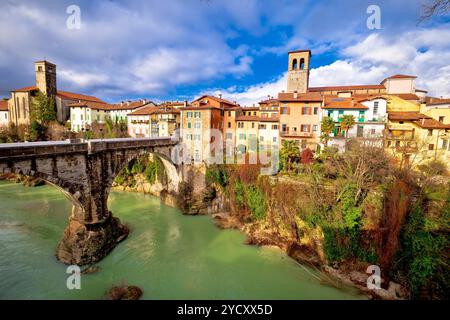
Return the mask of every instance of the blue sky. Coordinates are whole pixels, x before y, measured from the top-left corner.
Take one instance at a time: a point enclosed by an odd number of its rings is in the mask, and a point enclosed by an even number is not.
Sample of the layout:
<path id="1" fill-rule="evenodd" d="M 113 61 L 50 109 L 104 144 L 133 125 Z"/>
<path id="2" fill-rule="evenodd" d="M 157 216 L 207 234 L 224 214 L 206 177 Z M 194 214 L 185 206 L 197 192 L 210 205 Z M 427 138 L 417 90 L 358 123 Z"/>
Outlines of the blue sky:
<path id="1" fill-rule="evenodd" d="M 297 49 L 311 49 L 313 54 L 310 81 L 313 86 L 379 83 L 384 77 L 397 73 L 418 75 L 417 86 L 435 96 L 450 96 L 450 16 L 441 16 L 417 25 L 422 3 L 429 0 L 349 1 L 226 0 L 106 1 L 40 1 L 2 0 L 0 26 L 0 96 L 8 96 L 10 90 L 34 84 L 33 61 L 45 58 L 57 64 L 59 89 L 94 95 L 111 102 L 128 99 L 147 98 L 158 101 L 169 100 L 190 100 L 204 93 L 222 93 L 226 98 L 250 105 L 269 95 L 274 96 L 286 86 L 287 51 Z M 373 3 L 381 8 L 381 30 L 369 30 L 366 25 L 367 7 Z M 81 29 L 72 31 L 66 27 L 67 7 L 74 4 L 81 8 Z"/>

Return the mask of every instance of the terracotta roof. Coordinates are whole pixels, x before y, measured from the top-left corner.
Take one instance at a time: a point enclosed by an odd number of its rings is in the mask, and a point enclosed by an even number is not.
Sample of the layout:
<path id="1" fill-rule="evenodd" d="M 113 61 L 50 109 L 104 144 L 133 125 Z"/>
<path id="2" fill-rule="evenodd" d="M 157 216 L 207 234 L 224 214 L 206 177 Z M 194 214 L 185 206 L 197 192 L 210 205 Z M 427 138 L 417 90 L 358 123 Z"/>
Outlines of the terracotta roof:
<path id="1" fill-rule="evenodd" d="M 428 100 L 431 101 L 426 104 L 428 105 L 437 105 L 446 104 L 450 104 L 450 98 L 446 98 L 448 99 L 432 99 Z"/>
<path id="2" fill-rule="evenodd" d="M 181 110 L 209 110 L 214 109 L 221 110 L 223 110 L 219 107 L 208 105 L 204 105 L 200 106 L 190 106 L 179 108 Z M 225 110 L 229 110 L 228 108 Z"/>
<path id="3" fill-rule="evenodd" d="M 415 121 L 421 119 L 430 119 L 432 118 L 428 116 L 417 112 L 389 112 L 388 115 L 389 120 L 400 121 L 407 120 L 411 121 Z"/>
<path id="4" fill-rule="evenodd" d="M 101 102 L 83 101 L 81 102 L 74 103 L 67 105 L 70 107 L 84 107 L 96 110 L 111 110 L 110 105 L 106 103 Z"/>
<path id="5" fill-rule="evenodd" d="M 57 91 L 57 96 L 67 99 L 76 100 L 88 101 L 106 103 L 100 99 L 96 97 L 87 95 L 74 93 L 65 91 Z"/>
<path id="6" fill-rule="evenodd" d="M 277 122 L 279 121 L 279 117 L 261 117 L 259 118 L 260 120 L 258 121 L 263 122 Z"/>
<path id="7" fill-rule="evenodd" d="M 159 109 L 154 113 L 161 114 L 179 114 L 182 112 L 179 109 L 175 108 L 172 108 L 168 109 Z"/>
<path id="8" fill-rule="evenodd" d="M 340 86 L 336 86 L 316 87 L 312 87 L 308 88 L 308 91 L 311 92 L 332 91 L 337 91 L 354 90 L 375 89 L 385 89 L 384 85 L 378 84 L 380 85 L 356 85 Z"/>
<path id="9" fill-rule="evenodd" d="M 111 110 L 133 110 L 147 105 L 150 104 L 154 106 L 154 103 L 150 101 L 126 101 L 124 102 L 113 104 L 110 105 Z"/>
<path id="10" fill-rule="evenodd" d="M 164 102 L 158 105 L 161 106 L 169 106 L 167 107 L 176 106 L 184 106 L 185 102 L 183 101 L 168 101 Z"/>
<path id="11" fill-rule="evenodd" d="M 238 104 L 225 99 L 224 99 L 210 95 L 204 95 L 192 101 L 193 102 L 203 99 L 203 98 L 207 98 L 212 99 L 216 101 L 231 105 L 238 106 Z"/>
<path id="12" fill-rule="evenodd" d="M 264 104 L 273 103 L 277 103 L 279 102 L 278 99 L 271 98 L 271 99 L 264 100 L 259 102 L 259 104 Z"/>
<path id="13" fill-rule="evenodd" d="M 321 102 L 323 99 L 321 94 L 319 93 L 313 92 L 309 92 L 307 93 L 298 93 L 296 99 L 295 97 L 295 93 L 279 93 L 278 96 L 278 100 L 281 102 L 293 102 L 298 101 L 303 102 L 301 101 L 308 102 Z"/>
<path id="14" fill-rule="evenodd" d="M 417 120 L 412 122 L 422 128 L 427 129 L 450 129 L 450 124 L 445 124 L 438 121 L 434 119 L 428 119 L 422 118 L 424 119 Z"/>
<path id="15" fill-rule="evenodd" d="M 311 54 L 311 50 L 296 50 L 288 52 L 288 54 L 293 53 L 308 52 L 309 52 L 310 56 Z"/>
<path id="16" fill-rule="evenodd" d="M 392 94 L 404 100 L 420 100 L 420 99 L 417 95 L 409 93 L 405 93 L 407 94 Z"/>
<path id="17" fill-rule="evenodd" d="M 0 100 L 0 111 L 8 111 L 8 101 L 6 100 Z"/>
<path id="18" fill-rule="evenodd" d="M 155 113 L 158 109 L 158 108 L 152 105 L 150 106 L 146 106 L 138 109 L 129 114 L 129 115 L 133 116 L 146 115 L 150 115 Z"/>
<path id="19" fill-rule="evenodd" d="M 18 89 L 10 91 L 12 92 L 27 92 L 37 90 L 39 89 L 35 86 L 27 86 L 29 87 L 25 87 Z"/>
<path id="20" fill-rule="evenodd" d="M 397 75 L 394 75 L 384 79 L 383 82 L 388 79 L 413 79 L 417 78 L 417 76 L 405 75 L 399 74 L 395 74 Z"/>
<path id="21" fill-rule="evenodd" d="M 324 104 L 323 109 L 355 109 L 359 110 L 361 109 L 365 110 L 369 109 L 368 107 L 360 103 L 359 100 L 355 100 L 354 98 L 345 98 L 327 97 Z"/>

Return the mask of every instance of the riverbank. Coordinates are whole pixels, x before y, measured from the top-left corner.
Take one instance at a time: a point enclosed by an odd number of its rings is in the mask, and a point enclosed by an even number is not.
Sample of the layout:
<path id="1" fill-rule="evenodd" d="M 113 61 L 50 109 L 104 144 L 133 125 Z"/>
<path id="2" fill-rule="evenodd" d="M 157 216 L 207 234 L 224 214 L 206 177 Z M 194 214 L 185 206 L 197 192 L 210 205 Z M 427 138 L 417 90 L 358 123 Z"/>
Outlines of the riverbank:
<path id="1" fill-rule="evenodd" d="M 83 274 L 81 280 L 81 290 L 68 290 L 65 285 L 67 280 L 66 266 L 54 259 L 54 250 L 66 225 L 70 212 L 71 204 L 58 189 L 50 186 L 31 188 L 8 182 L 0 182 L 0 201 L 3 207 L 0 211 L 0 225 L 5 224 L 6 228 L 0 227 L 0 242 L 2 246 L 0 253 L 0 268 L 2 272 L 0 279 L 0 299 L 107 299 L 107 292 L 114 286 L 135 285 L 142 289 L 142 299 L 289 299 L 331 299 L 335 300 L 364 299 L 354 288 L 347 286 L 338 289 L 321 282 L 321 274 L 314 269 L 300 266 L 278 249 L 243 245 L 246 235 L 236 230 L 219 230 L 208 216 L 190 216 L 181 214 L 180 210 L 163 205 L 159 198 L 139 193 L 114 191 L 109 194 L 109 209 L 131 229 L 130 235 L 107 256 L 97 263 L 98 272 Z"/>

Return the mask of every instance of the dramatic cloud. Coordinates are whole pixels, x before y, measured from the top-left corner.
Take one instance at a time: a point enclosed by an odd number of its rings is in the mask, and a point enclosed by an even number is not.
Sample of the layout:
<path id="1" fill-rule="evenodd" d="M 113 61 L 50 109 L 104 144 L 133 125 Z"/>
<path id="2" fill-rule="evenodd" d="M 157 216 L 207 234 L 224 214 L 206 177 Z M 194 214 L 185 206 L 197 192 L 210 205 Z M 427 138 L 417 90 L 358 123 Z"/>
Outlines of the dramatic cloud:
<path id="1" fill-rule="evenodd" d="M 0 21 L 0 96 L 8 96 L 9 90 L 34 84 L 33 61 L 45 58 L 57 64 L 58 86 L 62 89 L 96 95 L 110 101 L 135 97 L 189 99 L 205 92 L 221 92 L 230 99 L 237 100 L 242 104 L 253 104 L 286 88 L 285 67 L 285 53 L 291 49 L 310 48 L 313 52 L 313 67 L 310 80 L 313 86 L 327 85 L 377 83 L 390 74 L 409 73 L 419 76 L 417 86 L 435 95 L 450 95 L 449 72 L 449 25 L 440 20 L 417 27 L 421 0 L 380 0 L 376 2 L 382 9 L 382 31 L 370 30 L 366 28 L 367 8 L 373 1 L 340 1 L 331 5 L 329 1 L 289 0 L 266 1 L 252 0 L 195 0 L 185 1 L 133 0 L 99 1 L 77 0 L 75 4 L 81 7 L 81 30 L 71 30 L 66 27 L 67 7 L 75 3 L 70 0 L 6 0 L 1 3 L 2 17 Z"/>
<path id="2" fill-rule="evenodd" d="M 440 97 L 441 96 L 450 97 L 450 91 L 450 35 L 450 28 L 447 24 L 437 28 L 411 31 L 389 36 L 384 36 L 379 33 L 372 34 L 358 42 L 342 49 L 338 60 L 330 64 L 311 69 L 310 76 L 310 86 L 354 85 L 359 84 L 378 84 L 385 78 L 394 74 L 409 74 L 418 76 L 416 83 L 417 88 L 429 91 L 429 95 Z M 286 74 L 284 74 L 273 81 L 252 86 L 238 92 L 233 88 L 226 90 L 214 90 L 245 104 L 254 104 L 270 95 L 275 95 L 286 88 Z"/>

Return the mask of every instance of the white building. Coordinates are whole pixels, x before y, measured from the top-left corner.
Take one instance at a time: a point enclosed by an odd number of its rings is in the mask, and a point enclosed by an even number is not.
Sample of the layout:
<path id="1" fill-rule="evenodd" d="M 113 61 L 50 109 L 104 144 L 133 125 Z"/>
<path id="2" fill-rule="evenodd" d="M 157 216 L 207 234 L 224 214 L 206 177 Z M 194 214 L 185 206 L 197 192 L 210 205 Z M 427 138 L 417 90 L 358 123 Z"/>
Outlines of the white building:
<path id="1" fill-rule="evenodd" d="M 334 130 L 330 136 L 329 146 L 335 146 L 340 150 L 344 150 L 346 138 L 360 138 L 373 139 L 381 142 L 387 122 L 387 99 L 381 96 L 376 96 L 361 98 L 332 96 L 324 99 L 324 104 L 322 107 L 322 113 L 321 120 L 324 117 L 329 117 L 333 119 L 336 125 Z M 344 115 L 349 115 L 353 116 L 355 123 L 347 132 L 341 124 L 342 119 Z"/>
<path id="2" fill-rule="evenodd" d="M 131 137 L 167 137 L 172 135 L 176 129 L 179 129 L 180 125 L 180 110 L 174 107 L 167 107 L 163 103 L 164 107 L 157 107 L 152 104 L 138 109 L 128 115 L 128 132 Z"/>
<path id="3" fill-rule="evenodd" d="M 6 100 L 0 100 L 0 127 L 4 127 L 8 126 L 9 122 L 9 116 L 8 105 L 8 101 Z"/>
<path id="4" fill-rule="evenodd" d="M 145 100 L 131 102 L 131 101 L 115 104 L 99 103 L 86 101 L 72 104 L 70 104 L 70 113 L 71 131 L 78 132 L 90 129 L 93 123 L 104 124 L 109 119 L 115 122 L 123 121 L 127 123 L 127 115 L 137 109 L 150 104 L 154 106 L 154 104 Z"/>

